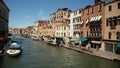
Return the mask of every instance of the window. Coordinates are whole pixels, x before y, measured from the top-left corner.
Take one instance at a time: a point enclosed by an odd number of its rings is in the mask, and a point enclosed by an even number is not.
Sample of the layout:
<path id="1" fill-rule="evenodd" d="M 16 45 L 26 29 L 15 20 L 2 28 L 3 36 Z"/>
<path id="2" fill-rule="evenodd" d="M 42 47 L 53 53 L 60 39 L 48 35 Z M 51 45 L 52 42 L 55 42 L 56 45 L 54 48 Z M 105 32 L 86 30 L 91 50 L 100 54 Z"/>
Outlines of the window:
<path id="1" fill-rule="evenodd" d="M 63 36 L 63 33 L 61 33 L 61 36 Z"/>
<path id="2" fill-rule="evenodd" d="M 66 27 L 64 27 L 64 30 L 66 30 Z"/>
<path id="3" fill-rule="evenodd" d="M 116 24 L 117 26 L 117 21 L 116 17 L 113 17 L 112 20 L 111 25 L 111 29 L 115 29 Z"/>
<path id="4" fill-rule="evenodd" d="M 111 4 L 108 8 L 108 11 L 112 11 L 112 7 Z"/>
<path id="5" fill-rule="evenodd" d="M 101 3 L 99 6 L 99 10 L 97 11 L 101 11 L 102 9 Z"/>
<path id="6" fill-rule="evenodd" d="M 117 25 L 120 25 L 120 16 L 118 16 L 117 19 Z"/>
<path id="7" fill-rule="evenodd" d="M 120 3 L 118 3 L 118 9 L 120 9 Z"/>
<path id="8" fill-rule="evenodd" d="M 120 32 L 118 32 L 117 31 L 116 36 L 117 34 L 116 39 L 120 39 Z"/>
<path id="9" fill-rule="evenodd" d="M 95 12 L 94 11 L 94 7 L 91 8 L 91 13 Z"/>
<path id="10" fill-rule="evenodd" d="M 64 11 L 64 16 L 66 16 L 66 13 Z"/>
<path id="11" fill-rule="evenodd" d="M 108 19 L 106 19 L 106 25 L 107 27 L 109 22 Z"/>
<path id="12" fill-rule="evenodd" d="M 109 39 L 111 39 L 111 35 L 112 35 L 110 31 L 108 37 L 109 35 Z"/>
<path id="13" fill-rule="evenodd" d="M 64 33 L 64 37 L 66 37 L 66 33 Z"/>

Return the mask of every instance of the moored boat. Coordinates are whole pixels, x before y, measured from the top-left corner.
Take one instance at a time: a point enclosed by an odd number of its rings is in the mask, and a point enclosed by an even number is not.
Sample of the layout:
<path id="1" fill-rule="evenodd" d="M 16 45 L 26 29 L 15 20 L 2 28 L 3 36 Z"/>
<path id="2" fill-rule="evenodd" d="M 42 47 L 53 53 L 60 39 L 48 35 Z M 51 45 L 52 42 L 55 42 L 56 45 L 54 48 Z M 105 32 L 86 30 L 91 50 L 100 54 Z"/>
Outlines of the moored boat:
<path id="1" fill-rule="evenodd" d="M 57 43 L 52 41 L 48 41 L 48 43 L 47 41 L 48 45 L 54 46 L 58 46 L 58 44 Z"/>
<path id="2" fill-rule="evenodd" d="M 11 56 L 15 56 L 20 55 L 22 51 L 21 47 L 22 46 L 17 44 L 17 43 L 12 43 L 9 47 L 8 51 L 7 49 L 7 54 Z"/>

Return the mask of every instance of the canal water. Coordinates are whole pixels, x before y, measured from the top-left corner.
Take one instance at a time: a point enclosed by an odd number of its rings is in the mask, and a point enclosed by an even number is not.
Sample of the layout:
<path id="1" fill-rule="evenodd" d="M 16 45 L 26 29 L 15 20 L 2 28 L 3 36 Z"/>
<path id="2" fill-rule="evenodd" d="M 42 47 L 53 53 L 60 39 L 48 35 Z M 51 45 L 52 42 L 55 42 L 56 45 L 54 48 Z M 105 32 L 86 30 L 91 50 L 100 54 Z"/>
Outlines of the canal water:
<path id="1" fill-rule="evenodd" d="M 73 50 L 66 49 L 62 47 L 55 47 L 47 45 L 47 43 L 43 41 L 35 41 L 28 38 L 23 38 L 22 43 L 20 43 L 22 46 L 23 51 L 21 55 L 17 57 L 9 57 L 8 55 L 6 56 L 0 56 L 0 68 L 120 68 L 120 62 L 114 62 L 104 59 L 93 56 L 86 54 L 77 52 Z"/>

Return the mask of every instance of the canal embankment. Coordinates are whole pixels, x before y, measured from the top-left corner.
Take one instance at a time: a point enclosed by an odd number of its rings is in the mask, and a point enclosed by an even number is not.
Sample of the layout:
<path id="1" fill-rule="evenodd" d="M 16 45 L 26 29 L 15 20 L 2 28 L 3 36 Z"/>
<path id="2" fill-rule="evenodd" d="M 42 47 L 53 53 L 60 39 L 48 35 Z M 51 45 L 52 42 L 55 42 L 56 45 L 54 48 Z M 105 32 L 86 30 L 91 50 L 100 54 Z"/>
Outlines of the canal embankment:
<path id="1" fill-rule="evenodd" d="M 90 48 L 91 49 L 89 49 L 85 47 L 80 47 L 82 48 L 74 46 L 72 47 L 65 45 L 63 45 L 63 47 L 69 49 L 73 50 L 84 53 L 98 57 L 106 59 L 113 61 L 120 61 L 120 55 L 109 52 L 105 51 L 98 50 Z"/>

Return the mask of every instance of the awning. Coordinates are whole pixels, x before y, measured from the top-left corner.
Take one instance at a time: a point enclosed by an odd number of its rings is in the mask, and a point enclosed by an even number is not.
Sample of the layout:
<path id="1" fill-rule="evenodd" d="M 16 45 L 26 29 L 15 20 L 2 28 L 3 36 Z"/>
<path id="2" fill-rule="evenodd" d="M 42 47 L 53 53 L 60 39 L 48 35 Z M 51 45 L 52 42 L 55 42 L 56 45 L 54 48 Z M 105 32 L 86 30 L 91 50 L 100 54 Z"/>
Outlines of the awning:
<path id="1" fill-rule="evenodd" d="M 88 19 L 86 22 L 87 25 L 88 21 Z"/>
<path id="2" fill-rule="evenodd" d="M 87 41 L 89 39 L 87 38 L 80 38 L 80 41 Z"/>
<path id="3" fill-rule="evenodd" d="M 95 21 L 99 20 L 98 19 L 98 16 L 96 16 L 94 20 Z"/>
<path id="4" fill-rule="evenodd" d="M 91 41 L 91 43 L 101 44 L 100 43 L 102 42 L 100 41 Z"/>
<path id="5" fill-rule="evenodd" d="M 120 48 L 120 43 L 119 44 L 118 42 L 117 47 Z"/>
<path id="6" fill-rule="evenodd" d="M 90 21 L 98 21 L 103 17 L 100 15 L 98 16 L 91 17 Z"/>
<path id="7" fill-rule="evenodd" d="M 99 17 L 98 15 L 98 21 L 102 18 L 101 14 Z"/>
<path id="8" fill-rule="evenodd" d="M 93 17 L 91 17 L 90 21 L 93 21 Z"/>
<path id="9" fill-rule="evenodd" d="M 95 17 L 94 16 L 92 21 L 95 21 Z"/>

